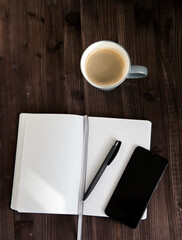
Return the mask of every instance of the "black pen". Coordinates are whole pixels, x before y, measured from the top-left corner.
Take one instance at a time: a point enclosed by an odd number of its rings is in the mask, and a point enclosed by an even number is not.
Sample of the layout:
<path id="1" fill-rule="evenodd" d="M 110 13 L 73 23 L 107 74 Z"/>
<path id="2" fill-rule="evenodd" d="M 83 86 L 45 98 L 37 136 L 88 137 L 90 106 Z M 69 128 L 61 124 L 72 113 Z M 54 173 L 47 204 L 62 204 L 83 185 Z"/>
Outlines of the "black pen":
<path id="1" fill-rule="evenodd" d="M 88 188 L 84 195 L 83 200 L 84 202 L 86 199 L 90 194 L 94 188 L 104 171 L 107 166 L 113 161 L 118 152 L 121 145 L 121 141 L 116 141 L 115 143 L 110 150 L 103 162 L 101 166 L 97 172 L 91 183 Z"/>

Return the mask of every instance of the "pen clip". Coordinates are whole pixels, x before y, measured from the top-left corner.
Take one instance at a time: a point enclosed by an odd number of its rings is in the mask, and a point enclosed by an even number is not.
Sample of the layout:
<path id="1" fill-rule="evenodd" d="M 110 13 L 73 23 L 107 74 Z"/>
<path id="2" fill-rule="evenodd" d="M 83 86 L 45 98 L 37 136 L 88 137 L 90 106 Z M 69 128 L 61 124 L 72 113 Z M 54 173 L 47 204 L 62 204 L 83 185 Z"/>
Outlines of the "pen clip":
<path id="1" fill-rule="evenodd" d="M 112 158 L 111 156 L 109 163 L 108 161 L 107 165 L 111 165 L 109 164 L 113 161 L 119 150 L 121 145 L 121 141 L 116 141 L 114 145 L 113 146 L 113 147 L 109 153 L 110 154 L 111 153 L 112 155 Z M 110 152 L 112 152 L 114 153 L 112 153 Z"/>

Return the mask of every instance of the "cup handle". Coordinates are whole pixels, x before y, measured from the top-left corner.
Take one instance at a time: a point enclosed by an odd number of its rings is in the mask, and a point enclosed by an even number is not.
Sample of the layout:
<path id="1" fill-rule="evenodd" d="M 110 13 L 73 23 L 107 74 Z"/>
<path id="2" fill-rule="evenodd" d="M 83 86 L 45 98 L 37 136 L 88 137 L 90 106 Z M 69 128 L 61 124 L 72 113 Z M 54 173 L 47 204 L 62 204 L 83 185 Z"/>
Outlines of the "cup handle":
<path id="1" fill-rule="evenodd" d="M 132 65 L 130 68 L 129 74 L 128 74 L 127 78 L 143 78 L 147 76 L 148 74 L 148 69 L 146 67 L 138 65 Z"/>

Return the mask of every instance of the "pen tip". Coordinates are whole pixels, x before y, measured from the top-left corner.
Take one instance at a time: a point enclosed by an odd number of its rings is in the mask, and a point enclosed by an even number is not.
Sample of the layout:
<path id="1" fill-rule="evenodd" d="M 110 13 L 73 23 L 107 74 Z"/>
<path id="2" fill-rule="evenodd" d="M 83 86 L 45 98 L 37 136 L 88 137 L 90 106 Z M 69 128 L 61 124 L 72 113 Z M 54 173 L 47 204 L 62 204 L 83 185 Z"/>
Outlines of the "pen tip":
<path id="1" fill-rule="evenodd" d="M 116 147 L 118 145 L 121 145 L 121 141 L 118 141 L 118 139 L 115 143 Z"/>

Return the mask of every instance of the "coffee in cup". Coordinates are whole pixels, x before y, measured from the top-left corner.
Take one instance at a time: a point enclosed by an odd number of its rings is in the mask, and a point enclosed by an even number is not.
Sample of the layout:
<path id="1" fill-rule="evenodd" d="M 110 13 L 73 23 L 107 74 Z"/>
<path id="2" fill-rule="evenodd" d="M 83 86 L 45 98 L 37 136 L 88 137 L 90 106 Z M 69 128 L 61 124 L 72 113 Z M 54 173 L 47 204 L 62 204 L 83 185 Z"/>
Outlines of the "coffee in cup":
<path id="1" fill-rule="evenodd" d="M 115 84 L 119 82 L 125 75 L 127 71 L 127 67 L 124 60 L 120 54 L 116 51 L 114 49 L 108 48 L 102 48 L 104 49 L 99 49 L 94 51 L 90 54 L 88 56 L 86 60 L 85 66 L 85 70 L 88 77 L 94 84 L 102 86 L 110 86 Z"/>

